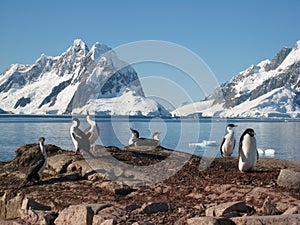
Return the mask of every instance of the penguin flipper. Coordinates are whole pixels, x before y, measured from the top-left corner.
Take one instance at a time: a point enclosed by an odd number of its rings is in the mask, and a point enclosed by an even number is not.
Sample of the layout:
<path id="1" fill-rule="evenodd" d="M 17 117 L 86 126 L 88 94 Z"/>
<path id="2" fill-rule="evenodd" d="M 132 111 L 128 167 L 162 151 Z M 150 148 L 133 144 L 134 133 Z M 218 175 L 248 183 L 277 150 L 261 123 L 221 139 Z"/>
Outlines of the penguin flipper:
<path id="1" fill-rule="evenodd" d="M 220 146 L 220 151 L 222 157 L 223 155 L 222 147 L 225 141 L 225 137 L 224 137 Z"/>
<path id="2" fill-rule="evenodd" d="M 233 150 L 234 150 L 236 143 L 236 139 L 234 138 Z"/>

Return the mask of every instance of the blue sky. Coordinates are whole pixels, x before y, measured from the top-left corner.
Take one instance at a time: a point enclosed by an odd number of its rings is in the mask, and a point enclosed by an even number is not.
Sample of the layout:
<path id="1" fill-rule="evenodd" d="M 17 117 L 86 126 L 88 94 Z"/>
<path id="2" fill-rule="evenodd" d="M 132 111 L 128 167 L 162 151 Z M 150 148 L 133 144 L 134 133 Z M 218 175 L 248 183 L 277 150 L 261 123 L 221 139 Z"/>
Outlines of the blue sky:
<path id="1" fill-rule="evenodd" d="M 284 46 L 293 47 L 296 41 L 300 40 L 299 17 L 300 1 L 296 0 L 268 0 L 264 1 L 258 0 L 245 1 L 239 0 L 196 0 L 192 1 L 158 0 L 135 0 L 121 1 L 113 0 L 109 1 L 91 0 L 80 1 L 76 0 L 54 0 L 50 1 L 32 0 L 23 1 L 17 0 L 0 1 L 0 27 L 1 31 L 0 40 L 0 72 L 4 71 L 12 63 L 33 63 L 42 53 L 53 56 L 59 55 L 63 52 L 72 44 L 74 39 L 81 39 L 90 47 L 97 41 L 114 48 L 120 45 L 135 41 L 148 40 L 162 40 L 176 43 L 187 48 L 202 58 L 213 72 L 220 83 L 230 79 L 234 75 L 250 66 L 267 58 L 271 58 Z M 164 76 L 171 76 L 169 73 Z"/>

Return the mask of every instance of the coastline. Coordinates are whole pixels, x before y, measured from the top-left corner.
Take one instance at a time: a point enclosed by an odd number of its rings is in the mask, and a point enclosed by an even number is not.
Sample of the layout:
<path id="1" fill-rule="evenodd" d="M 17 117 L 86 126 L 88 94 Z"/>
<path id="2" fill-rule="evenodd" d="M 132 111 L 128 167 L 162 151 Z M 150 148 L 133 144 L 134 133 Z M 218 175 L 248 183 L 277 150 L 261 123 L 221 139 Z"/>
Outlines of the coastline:
<path id="1" fill-rule="evenodd" d="M 1 189 L 1 210 L 0 214 L 3 224 L 13 219 L 21 224 L 26 220 L 29 224 L 32 219 L 31 211 L 36 212 L 40 209 L 22 209 L 22 204 L 26 199 L 30 199 L 41 204 L 51 207 L 50 214 L 55 218 L 41 224 L 65 224 L 61 221 L 68 221 L 67 212 L 74 210 L 75 215 L 84 211 L 93 218 L 88 224 L 99 224 L 95 222 L 109 220 L 114 224 L 139 224 L 148 223 L 157 224 L 161 223 L 168 224 L 190 224 L 198 218 L 213 218 L 217 220 L 224 219 L 232 221 L 242 217 L 249 218 L 267 216 L 276 216 L 282 218 L 284 213 L 291 209 L 300 205 L 300 196 L 298 190 L 278 186 L 277 179 L 282 169 L 296 169 L 300 167 L 300 161 L 295 161 L 265 158 L 259 159 L 256 172 L 241 174 L 237 168 L 237 157 L 208 159 L 159 147 L 154 149 L 133 149 L 129 147 L 122 148 L 98 146 L 93 154 L 99 160 L 93 164 L 82 157 L 53 145 L 47 145 L 48 165 L 40 183 L 26 186 L 20 189 L 16 185 L 24 179 L 26 168 L 26 154 L 33 153 L 39 148 L 36 144 L 29 144 L 18 149 L 14 160 L 0 163 Z M 235 211 L 219 215 L 217 207 L 225 204 L 232 204 L 237 207 L 246 206 L 243 212 Z M 166 178 L 161 179 L 159 172 L 163 168 L 178 168 L 169 174 L 163 171 Z M 208 161 L 207 168 L 198 167 Z M 116 166 L 114 159 L 121 162 L 121 166 Z M 40 221 L 47 221 L 41 215 Z M 78 223 L 74 216 L 72 223 Z M 94 173 L 96 164 L 98 173 Z M 292 215 L 299 215 L 298 211 Z"/>

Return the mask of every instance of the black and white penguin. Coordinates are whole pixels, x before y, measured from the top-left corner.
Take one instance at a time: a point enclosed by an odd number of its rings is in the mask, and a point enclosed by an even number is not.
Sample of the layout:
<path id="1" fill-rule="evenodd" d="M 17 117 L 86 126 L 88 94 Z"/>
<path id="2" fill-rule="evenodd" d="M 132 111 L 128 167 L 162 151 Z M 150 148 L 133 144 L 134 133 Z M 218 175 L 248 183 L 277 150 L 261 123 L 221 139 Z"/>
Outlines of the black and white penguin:
<path id="1" fill-rule="evenodd" d="M 70 128 L 70 133 L 73 143 L 75 147 L 75 154 L 77 154 L 82 150 L 85 152 L 89 152 L 90 150 L 90 144 L 89 137 L 79 128 L 80 124 L 80 123 L 79 119 L 75 118 L 72 119 L 72 124 Z"/>
<path id="2" fill-rule="evenodd" d="M 98 138 L 100 134 L 100 130 L 96 122 L 92 120 L 88 111 L 87 112 L 86 119 L 89 124 L 89 127 L 86 129 L 85 129 L 84 133 L 89 137 L 89 141 L 92 146 L 96 141 Z"/>
<path id="3" fill-rule="evenodd" d="M 24 183 L 23 181 L 23 185 L 27 184 L 28 182 L 35 181 L 40 181 L 41 177 L 42 179 L 42 174 L 46 165 L 47 161 L 47 156 L 46 149 L 44 145 L 45 139 L 44 137 L 40 137 L 39 139 L 39 143 L 40 151 L 33 159 L 30 166 L 28 171 Z"/>
<path id="4" fill-rule="evenodd" d="M 222 143 L 220 147 L 220 151 L 222 156 L 231 156 L 233 152 L 235 147 L 236 141 L 234 134 L 234 132 L 233 128 L 238 126 L 234 124 L 228 124 L 227 126 L 227 130 L 228 132 L 224 137 L 222 141 Z"/>
<path id="5" fill-rule="evenodd" d="M 259 157 L 258 150 L 257 152 L 256 138 L 254 137 L 256 133 L 255 132 L 252 128 L 247 128 L 241 136 L 240 138 L 238 156 L 238 161 L 239 159 L 238 166 L 239 170 L 243 172 L 255 170 L 257 161 Z"/>
<path id="6" fill-rule="evenodd" d="M 155 146 L 155 147 L 160 145 L 160 142 L 159 135 L 161 133 L 157 132 L 153 133 L 152 139 L 148 138 L 141 138 L 139 137 L 139 133 L 138 131 L 131 128 L 130 128 L 132 135 L 129 140 L 129 145 L 140 146 Z"/>
<path id="7" fill-rule="evenodd" d="M 139 139 L 139 132 L 137 130 L 130 128 L 131 132 L 131 138 L 130 136 L 128 144 L 131 145 L 136 141 Z"/>

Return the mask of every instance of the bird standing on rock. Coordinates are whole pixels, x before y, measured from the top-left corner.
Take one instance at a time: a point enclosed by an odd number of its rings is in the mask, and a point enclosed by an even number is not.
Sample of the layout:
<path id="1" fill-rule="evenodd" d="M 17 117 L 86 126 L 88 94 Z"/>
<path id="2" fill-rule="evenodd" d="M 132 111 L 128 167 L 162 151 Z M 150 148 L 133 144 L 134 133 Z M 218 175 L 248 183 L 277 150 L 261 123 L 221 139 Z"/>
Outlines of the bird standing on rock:
<path id="1" fill-rule="evenodd" d="M 75 118 L 73 118 L 72 121 L 72 125 L 70 128 L 70 132 L 73 143 L 75 147 L 75 154 L 77 154 L 82 150 L 86 152 L 89 152 L 90 150 L 90 144 L 89 137 L 79 128 L 80 124 L 80 123 L 79 119 Z"/>
<path id="2" fill-rule="evenodd" d="M 47 161 L 47 156 L 46 149 L 44 145 L 45 139 L 44 137 L 40 137 L 39 140 L 39 145 L 40 151 L 33 159 L 30 166 L 28 171 L 24 183 L 23 181 L 23 185 L 24 185 L 31 181 L 40 181 L 41 177 L 42 179 L 42 174 L 46 165 Z"/>
<path id="3" fill-rule="evenodd" d="M 243 172 L 255 170 L 256 164 L 259 157 L 259 155 L 257 149 L 256 141 L 255 137 L 254 137 L 256 133 L 255 132 L 252 128 L 247 128 L 241 136 L 239 144 L 238 159 L 239 160 L 238 165 L 239 170 Z"/>
<path id="4" fill-rule="evenodd" d="M 93 145 L 95 143 L 99 136 L 100 132 L 100 130 L 96 122 L 92 120 L 88 111 L 87 112 L 86 119 L 90 126 L 86 129 L 85 129 L 84 133 L 88 136 L 90 144 L 91 145 Z"/>
<path id="5" fill-rule="evenodd" d="M 224 157 L 225 156 L 231 156 L 234 150 L 235 145 L 236 141 L 234 134 L 233 128 L 238 126 L 234 124 L 228 124 L 227 126 L 227 130 L 228 132 L 224 137 L 221 145 L 220 148 L 221 155 Z"/>

